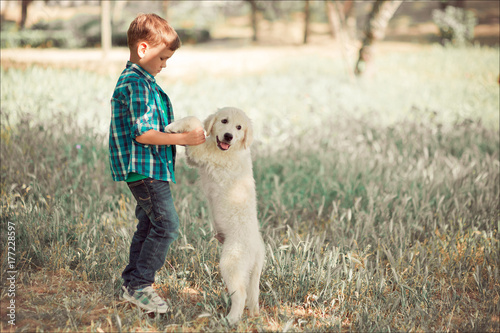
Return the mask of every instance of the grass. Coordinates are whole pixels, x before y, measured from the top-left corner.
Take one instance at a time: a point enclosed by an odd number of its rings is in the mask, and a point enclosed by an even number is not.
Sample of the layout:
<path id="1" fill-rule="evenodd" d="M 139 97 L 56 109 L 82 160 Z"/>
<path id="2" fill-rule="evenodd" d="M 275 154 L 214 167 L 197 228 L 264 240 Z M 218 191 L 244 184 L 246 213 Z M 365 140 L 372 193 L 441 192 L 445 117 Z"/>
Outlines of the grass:
<path id="1" fill-rule="evenodd" d="M 499 326 L 499 200 L 500 175 L 498 117 L 498 49 L 430 49 L 413 54 L 388 54 L 378 59 L 378 75 L 360 82 L 351 82 L 342 72 L 342 64 L 325 58 L 293 59 L 259 75 L 217 77 L 193 82 L 166 82 L 176 110 L 204 118 L 212 106 L 237 105 L 250 112 L 259 138 L 253 147 L 255 180 L 257 185 L 259 217 L 268 255 L 261 282 L 261 317 L 243 319 L 236 331 L 497 331 Z M 10 221 L 16 225 L 16 331 L 232 331 L 223 320 L 231 303 L 218 271 L 218 245 L 213 236 L 205 201 L 196 186 L 197 172 L 179 158 L 174 196 L 181 222 L 181 235 L 171 248 L 165 266 L 157 275 L 156 287 L 175 310 L 171 315 L 150 317 L 119 300 L 120 274 L 127 261 L 129 243 L 135 227 L 133 199 L 124 185 L 112 182 L 108 168 L 107 138 L 104 127 L 108 110 L 107 98 L 116 79 L 82 71 L 33 68 L 24 70 L 2 69 L 1 186 L 2 234 Z M 9 300 L 6 278 L 2 277 L 1 330 L 9 330 L 5 305 Z M 7 271 L 7 248 L 2 251 L 2 272 Z M 44 89 L 35 83 L 42 78 L 48 79 Z M 68 88 L 77 79 L 83 85 Z M 478 57 L 483 61 L 467 61 Z"/>

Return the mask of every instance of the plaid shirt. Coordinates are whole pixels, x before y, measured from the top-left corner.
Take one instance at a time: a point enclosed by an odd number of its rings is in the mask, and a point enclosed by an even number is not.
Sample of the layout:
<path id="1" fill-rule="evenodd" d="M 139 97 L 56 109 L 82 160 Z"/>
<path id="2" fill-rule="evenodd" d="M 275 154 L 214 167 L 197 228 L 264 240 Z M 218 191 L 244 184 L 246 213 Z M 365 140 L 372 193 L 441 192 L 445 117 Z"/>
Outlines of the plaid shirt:
<path id="1" fill-rule="evenodd" d="M 173 109 L 169 99 L 165 92 L 157 85 L 154 77 L 138 65 L 128 61 L 126 67 L 120 75 L 111 100 L 111 117 L 109 143 L 110 159 L 110 164 L 113 180 L 122 181 L 126 179 L 129 173 L 137 173 L 154 179 L 175 182 L 174 170 L 175 160 L 175 145 L 147 145 L 137 142 L 135 138 L 152 129 L 163 133 L 165 128 L 173 119 Z"/>

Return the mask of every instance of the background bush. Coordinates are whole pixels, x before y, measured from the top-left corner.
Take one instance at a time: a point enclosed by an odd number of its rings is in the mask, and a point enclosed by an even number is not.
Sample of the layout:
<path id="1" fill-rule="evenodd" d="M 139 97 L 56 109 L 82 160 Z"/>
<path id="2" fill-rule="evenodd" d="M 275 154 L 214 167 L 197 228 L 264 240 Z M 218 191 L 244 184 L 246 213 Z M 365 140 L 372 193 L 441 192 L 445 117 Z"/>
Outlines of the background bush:
<path id="1" fill-rule="evenodd" d="M 471 43 L 474 37 L 474 28 L 478 22 L 476 15 L 472 11 L 452 6 L 447 6 L 445 10 L 434 10 L 432 14 L 434 22 L 439 28 L 442 44 L 449 43 L 458 46 L 463 46 Z"/>

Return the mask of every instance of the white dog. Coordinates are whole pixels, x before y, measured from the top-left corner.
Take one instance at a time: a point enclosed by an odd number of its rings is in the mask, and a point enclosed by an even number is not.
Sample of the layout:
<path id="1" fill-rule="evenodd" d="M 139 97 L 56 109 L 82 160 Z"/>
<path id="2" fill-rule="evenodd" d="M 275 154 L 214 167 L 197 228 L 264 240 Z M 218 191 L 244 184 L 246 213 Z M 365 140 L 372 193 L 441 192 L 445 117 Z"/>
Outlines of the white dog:
<path id="1" fill-rule="evenodd" d="M 250 120 L 243 111 L 235 108 L 223 108 L 208 117 L 203 124 L 207 135 L 206 142 L 200 145 L 186 147 L 187 160 L 189 164 L 199 169 L 201 184 L 208 201 L 217 238 L 222 244 L 222 252 L 220 262 L 220 270 L 231 297 L 232 306 L 226 320 L 232 325 L 238 322 L 246 304 L 251 316 L 259 314 L 258 298 L 259 294 L 259 282 L 265 255 L 265 247 L 258 227 L 255 182 L 253 176 L 250 148 L 253 138 L 253 132 Z M 195 117 L 186 117 L 167 126 L 167 132 L 177 133 L 189 131 L 201 126 L 201 122 Z"/>

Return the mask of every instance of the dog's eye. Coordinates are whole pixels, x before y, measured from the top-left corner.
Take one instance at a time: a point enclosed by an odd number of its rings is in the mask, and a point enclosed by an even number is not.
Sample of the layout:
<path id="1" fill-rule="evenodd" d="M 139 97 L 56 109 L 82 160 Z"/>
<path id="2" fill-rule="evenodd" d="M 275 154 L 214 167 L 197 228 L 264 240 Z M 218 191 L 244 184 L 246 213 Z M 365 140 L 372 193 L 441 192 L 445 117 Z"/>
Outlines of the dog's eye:
<path id="1" fill-rule="evenodd" d="M 239 125 L 236 126 L 237 130 L 241 130 L 242 127 Z"/>
<path id="2" fill-rule="evenodd" d="M 224 124 L 227 124 L 228 122 L 228 120 L 226 119 L 222 119 L 222 121 L 220 121 Z"/>

